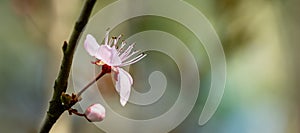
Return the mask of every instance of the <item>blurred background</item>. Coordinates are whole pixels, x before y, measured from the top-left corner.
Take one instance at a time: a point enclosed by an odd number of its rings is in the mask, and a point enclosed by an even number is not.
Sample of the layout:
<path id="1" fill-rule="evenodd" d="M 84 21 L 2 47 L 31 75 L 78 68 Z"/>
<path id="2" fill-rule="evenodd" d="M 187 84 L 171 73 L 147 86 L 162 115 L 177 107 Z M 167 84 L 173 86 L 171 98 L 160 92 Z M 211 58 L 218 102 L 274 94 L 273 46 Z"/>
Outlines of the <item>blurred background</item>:
<path id="1" fill-rule="evenodd" d="M 221 103 L 216 113 L 206 125 L 198 127 L 198 120 L 201 110 L 206 99 L 210 82 L 210 65 L 206 54 L 201 56 L 198 62 L 201 66 L 200 74 L 201 78 L 201 86 L 198 99 L 195 107 L 187 118 L 178 127 L 170 132 L 175 133 L 185 132 L 194 133 L 300 133 L 300 110 L 299 101 L 300 73 L 299 75 L 300 59 L 298 54 L 300 29 L 299 0 L 184 0 L 201 11 L 213 25 L 222 42 L 227 62 L 227 76 L 225 92 Z M 83 4 L 83 0 L 1 0 L 0 5 L 0 47 L 0 90 L 0 132 L 19 133 L 33 133 L 38 131 L 48 107 L 48 102 L 52 95 L 52 88 L 59 69 L 62 56 L 61 48 L 64 40 L 68 40 L 75 21 Z M 103 132 L 94 125 L 81 118 L 74 116 L 69 117 L 66 112 L 50 132 L 59 133 Z M 113 0 L 98 0 L 94 9 L 94 13 L 113 2 Z M 173 29 L 175 33 L 179 25 L 171 24 L 162 24 L 166 31 Z M 155 22 L 159 23 L 160 19 L 150 18 L 141 18 L 145 24 Z M 152 55 L 152 59 L 161 59 L 158 53 Z M 200 45 L 199 43 L 189 43 L 189 48 Z M 187 37 L 187 42 L 194 42 Z"/>

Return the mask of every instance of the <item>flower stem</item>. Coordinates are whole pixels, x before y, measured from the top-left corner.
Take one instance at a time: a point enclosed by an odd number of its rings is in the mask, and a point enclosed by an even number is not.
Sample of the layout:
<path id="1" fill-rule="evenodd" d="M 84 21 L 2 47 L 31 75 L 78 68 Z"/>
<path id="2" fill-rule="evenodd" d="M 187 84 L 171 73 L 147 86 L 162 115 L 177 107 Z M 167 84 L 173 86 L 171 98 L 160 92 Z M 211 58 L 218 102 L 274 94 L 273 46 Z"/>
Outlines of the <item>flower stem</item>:
<path id="1" fill-rule="evenodd" d="M 79 96 L 86 90 L 99 79 L 104 75 L 107 73 L 104 71 L 100 71 L 102 72 L 98 74 L 95 78 L 96 79 L 94 79 L 89 83 L 79 92 L 78 91 L 77 97 L 81 97 Z"/>
<path id="2" fill-rule="evenodd" d="M 70 116 L 72 114 L 74 114 L 78 116 L 82 116 L 86 117 L 87 116 L 83 113 L 79 113 L 76 109 L 70 109 L 69 112 Z"/>

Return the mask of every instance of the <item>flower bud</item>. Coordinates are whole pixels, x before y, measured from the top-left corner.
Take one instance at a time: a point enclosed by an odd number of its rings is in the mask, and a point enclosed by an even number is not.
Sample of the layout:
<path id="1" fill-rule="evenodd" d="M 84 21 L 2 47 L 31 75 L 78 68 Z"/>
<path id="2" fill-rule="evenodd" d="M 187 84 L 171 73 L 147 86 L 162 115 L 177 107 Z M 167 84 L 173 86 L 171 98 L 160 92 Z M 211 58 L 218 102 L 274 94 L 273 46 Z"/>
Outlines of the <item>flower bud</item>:
<path id="1" fill-rule="evenodd" d="M 105 108 L 100 104 L 93 104 L 91 105 L 86 109 L 85 114 L 87 119 L 91 122 L 98 122 L 103 120 L 105 116 Z"/>

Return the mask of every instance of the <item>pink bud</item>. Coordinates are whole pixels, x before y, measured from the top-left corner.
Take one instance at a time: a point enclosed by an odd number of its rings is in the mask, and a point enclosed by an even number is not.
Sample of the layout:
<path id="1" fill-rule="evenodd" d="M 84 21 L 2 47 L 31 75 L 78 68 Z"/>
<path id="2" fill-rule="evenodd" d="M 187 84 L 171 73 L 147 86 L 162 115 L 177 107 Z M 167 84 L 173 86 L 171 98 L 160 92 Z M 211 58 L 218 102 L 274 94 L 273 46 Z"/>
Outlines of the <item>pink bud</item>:
<path id="1" fill-rule="evenodd" d="M 91 122 L 98 122 L 103 120 L 105 116 L 105 108 L 100 104 L 93 104 L 87 108 L 85 112 L 86 118 Z"/>

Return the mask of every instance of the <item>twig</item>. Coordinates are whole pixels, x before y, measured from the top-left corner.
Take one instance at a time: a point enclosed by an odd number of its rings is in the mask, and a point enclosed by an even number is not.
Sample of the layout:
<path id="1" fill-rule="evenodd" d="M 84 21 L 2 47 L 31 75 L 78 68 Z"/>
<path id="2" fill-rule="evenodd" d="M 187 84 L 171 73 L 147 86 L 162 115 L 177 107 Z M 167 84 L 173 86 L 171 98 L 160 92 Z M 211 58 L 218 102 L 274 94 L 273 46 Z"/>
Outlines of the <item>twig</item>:
<path id="1" fill-rule="evenodd" d="M 60 99 L 61 94 L 66 91 L 67 87 L 70 70 L 72 63 L 73 57 L 76 47 L 77 42 L 81 33 L 82 33 L 83 29 L 87 23 L 93 8 L 95 4 L 96 0 L 86 0 L 85 4 L 77 21 L 75 25 L 71 36 L 68 43 L 65 41 L 63 45 L 63 59 L 61 65 L 59 74 L 56 80 L 55 80 L 53 96 L 50 102 L 49 108 L 43 125 L 41 128 L 40 133 L 48 133 L 57 120 L 66 109 L 62 104 L 61 100 Z"/>

